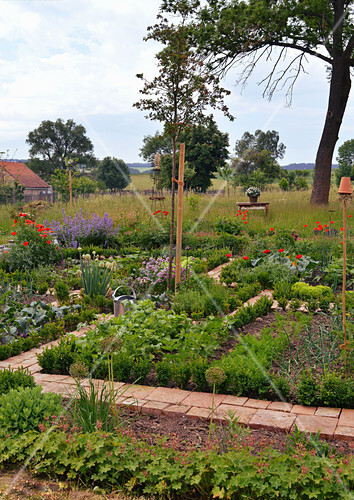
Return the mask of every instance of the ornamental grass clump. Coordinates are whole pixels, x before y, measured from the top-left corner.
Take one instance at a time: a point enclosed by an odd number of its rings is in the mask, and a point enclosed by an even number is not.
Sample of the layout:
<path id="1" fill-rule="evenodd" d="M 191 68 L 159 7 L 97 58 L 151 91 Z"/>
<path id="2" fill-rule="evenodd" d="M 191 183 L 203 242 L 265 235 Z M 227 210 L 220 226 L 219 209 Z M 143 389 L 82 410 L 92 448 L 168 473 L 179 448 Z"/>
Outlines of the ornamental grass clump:
<path id="1" fill-rule="evenodd" d="M 102 218 L 95 213 L 90 215 L 87 211 L 86 218 L 83 214 L 81 209 L 74 217 L 67 215 L 63 209 L 63 223 L 53 220 L 48 224 L 55 233 L 60 245 L 67 248 L 76 248 L 84 246 L 95 245 L 104 247 L 108 247 L 114 245 L 115 238 L 120 228 L 114 228 L 113 220 L 106 212 Z"/>
<path id="2" fill-rule="evenodd" d="M 96 260 L 92 260 L 90 254 L 84 254 L 80 260 L 81 268 L 81 280 L 85 295 L 92 297 L 99 295 L 106 296 L 110 280 L 115 267 L 115 262 L 105 262 Z"/>

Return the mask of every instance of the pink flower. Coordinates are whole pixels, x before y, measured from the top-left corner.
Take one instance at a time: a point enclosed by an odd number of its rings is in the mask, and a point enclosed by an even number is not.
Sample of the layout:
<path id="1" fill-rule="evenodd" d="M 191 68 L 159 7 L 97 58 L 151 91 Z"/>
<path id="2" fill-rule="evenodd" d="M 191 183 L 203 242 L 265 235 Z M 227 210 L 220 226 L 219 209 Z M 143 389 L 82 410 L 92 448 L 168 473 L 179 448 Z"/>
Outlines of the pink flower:
<path id="1" fill-rule="evenodd" d="M 243 260 L 249 260 L 249 257 L 245 256 L 243 256 Z"/>
<path id="2" fill-rule="evenodd" d="M 270 251 L 271 250 L 267 249 L 262 252 L 266 254 L 270 253 Z"/>
<path id="3" fill-rule="evenodd" d="M 279 252 L 280 253 L 284 252 L 284 249 L 280 249 L 278 250 Z"/>

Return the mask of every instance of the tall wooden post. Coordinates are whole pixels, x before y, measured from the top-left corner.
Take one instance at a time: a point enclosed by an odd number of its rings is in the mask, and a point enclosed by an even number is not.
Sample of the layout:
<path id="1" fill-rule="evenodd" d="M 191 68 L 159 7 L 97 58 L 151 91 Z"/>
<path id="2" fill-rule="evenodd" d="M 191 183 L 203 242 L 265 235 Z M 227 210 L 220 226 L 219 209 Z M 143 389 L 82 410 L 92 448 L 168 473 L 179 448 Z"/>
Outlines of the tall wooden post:
<path id="1" fill-rule="evenodd" d="M 182 231 L 183 209 L 183 205 L 184 167 L 185 147 L 185 143 L 180 144 L 179 166 L 178 189 L 177 221 L 176 240 L 176 258 L 175 281 L 175 292 L 180 281 L 181 277 L 181 260 L 182 238 Z"/>
<path id="2" fill-rule="evenodd" d="M 350 177 L 342 177 L 338 191 L 339 194 L 343 200 L 343 276 L 342 295 L 343 327 L 344 343 L 339 348 L 344 349 L 345 363 L 345 369 L 347 375 L 347 351 L 351 349 L 347 342 L 346 321 L 346 299 L 345 295 L 346 287 L 346 222 L 347 216 L 346 205 L 352 194 L 351 182 Z"/>
<path id="3" fill-rule="evenodd" d="M 69 168 L 69 184 L 70 200 L 70 207 L 72 207 L 72 184 L 71 171 Z"/>

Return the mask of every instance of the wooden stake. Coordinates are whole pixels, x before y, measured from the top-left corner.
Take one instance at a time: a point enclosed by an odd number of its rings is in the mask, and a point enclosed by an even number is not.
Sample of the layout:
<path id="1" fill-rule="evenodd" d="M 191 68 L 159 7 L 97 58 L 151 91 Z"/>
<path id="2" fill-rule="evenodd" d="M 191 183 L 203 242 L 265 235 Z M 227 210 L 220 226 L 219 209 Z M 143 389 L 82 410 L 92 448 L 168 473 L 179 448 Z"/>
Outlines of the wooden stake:
<path id="1" fill-rule="evenodd" d="M 185 145 L 183 142 L 180 146 L 179 166 L 178 189 L 178 194 L 177 217 L 176 244 L 176 259 L 175 282 L 175 292 L 180 281 L 181 277 L 181 258 L 182 236 L 183 205 L 184 165 L 185 149 Z"/>
<path id="2" fill-rule="evenodd" d="M 347 347 L 346 324 L 346 300 L 345 296 L 346 286 L 346 217 L 347 219 L 346 212 L 346 200 L 344 197 L 343 204 L 343 274 L 342 297 L 342 302 L 343 320 L 343 324 L 344 344 L 340 347 L 344 349 L 345 363 L 345 370 L 347 370 Z"/>
<path id="3" fill-rule="evenodd" d="M 72 183 L 71 174 L 71 170 L 69 170 L 69 184 L 70 200 L 70 207 L 72 207 Z"/>

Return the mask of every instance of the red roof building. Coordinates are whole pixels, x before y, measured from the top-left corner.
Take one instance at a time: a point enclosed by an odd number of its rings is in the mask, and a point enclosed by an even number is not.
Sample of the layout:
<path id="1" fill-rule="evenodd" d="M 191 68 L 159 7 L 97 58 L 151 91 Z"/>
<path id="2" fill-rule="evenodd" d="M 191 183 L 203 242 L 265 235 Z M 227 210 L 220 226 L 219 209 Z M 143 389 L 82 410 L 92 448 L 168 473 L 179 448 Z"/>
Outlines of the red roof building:
<path id="1" fill-rule="evenodd" d="M 25 187 L 24 193 L 25 201 L 26 202 L 42 199 L 50 199 L 52 194 L 51 186 L 25 165 L 24 163 L 8 161 L 0 161 L 0 182 L 10 182 L 15 180 Z"/>

